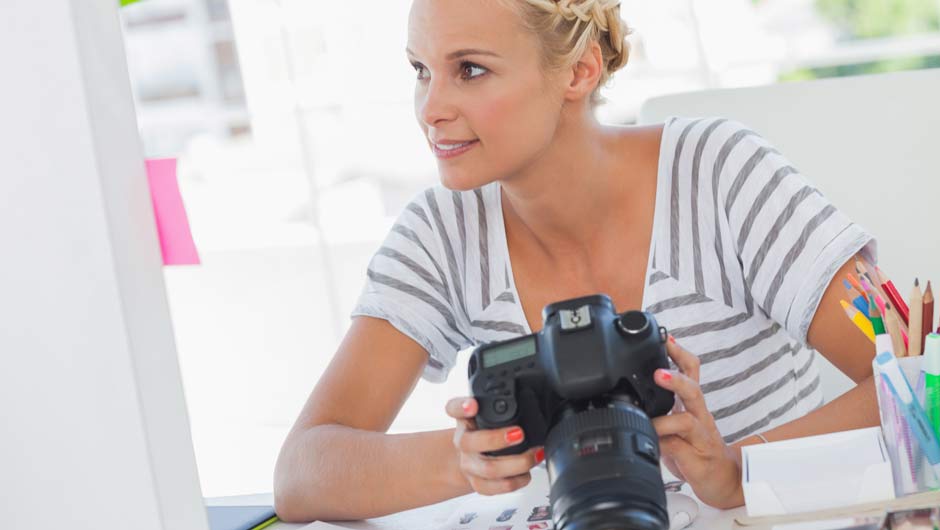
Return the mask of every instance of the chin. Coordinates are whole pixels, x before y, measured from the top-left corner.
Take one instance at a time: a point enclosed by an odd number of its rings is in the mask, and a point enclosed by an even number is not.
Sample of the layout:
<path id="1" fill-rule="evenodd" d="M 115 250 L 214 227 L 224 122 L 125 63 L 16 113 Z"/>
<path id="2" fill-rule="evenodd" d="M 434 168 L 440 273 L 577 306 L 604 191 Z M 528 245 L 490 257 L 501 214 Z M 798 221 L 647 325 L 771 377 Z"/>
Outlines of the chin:
<path id="1" fill-rule="evenodd" d="M 479 172 L 456 171 L 451 168 L 439 168 L 439 179 L 442 185 L 446 188 L 453 191 L 467 191 L 482 187 L 496 180 L 495 178 L 487 178 Z"/>

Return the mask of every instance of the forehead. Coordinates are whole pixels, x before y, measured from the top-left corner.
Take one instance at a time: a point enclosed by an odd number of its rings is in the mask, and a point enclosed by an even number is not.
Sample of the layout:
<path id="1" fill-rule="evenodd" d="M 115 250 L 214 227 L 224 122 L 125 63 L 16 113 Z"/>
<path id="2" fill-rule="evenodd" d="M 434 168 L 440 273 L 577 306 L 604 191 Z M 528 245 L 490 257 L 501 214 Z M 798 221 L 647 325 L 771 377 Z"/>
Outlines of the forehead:
<path id="1" fill-rule="evenodd" d="M 531 37 L 522 27 L 515 11 L 505 5 L 505 0 L 414 0 L 409 17 L 408 38 L 408 48 L 420 57 L 432 57 L 443 56 L 455 50 L 469 48 L 485 49 L 507 56 L 520 52 L 533 45 Z"/>

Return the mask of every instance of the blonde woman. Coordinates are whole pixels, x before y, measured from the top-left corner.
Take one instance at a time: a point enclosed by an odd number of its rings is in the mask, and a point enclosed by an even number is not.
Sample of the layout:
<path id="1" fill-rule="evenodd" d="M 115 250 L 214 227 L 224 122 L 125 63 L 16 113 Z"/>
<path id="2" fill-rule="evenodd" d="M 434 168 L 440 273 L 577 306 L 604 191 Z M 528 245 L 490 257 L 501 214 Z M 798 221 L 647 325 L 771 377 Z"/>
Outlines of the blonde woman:
<path id="1" fill-rule="evenodd" d="M 675 118 L 651 127 L 602 126 L 593 118 L 599 87 L 629 59 L 617 0 L 414 0 L 410 16 L 406 56 L 416 71 L 414 100 L 417 122 L 438 162 L 441 183 L 416 197 L 405 209 L 370 264 L 367 279 L 347 335 L 283 445 L 274 476 L 277 514 L 289 521 L 368 518 L 425 505 L 475 491 L 488 495 L 513 491 L 529 483 L 529 470 L 545 458 L 542 448 L 496 459 L 480 454 L 523 442 L 521 428 L 477 430 L 473 420 L 478 404 L 471 398 L 455 398 L 445 405 L 455 429 L 399 435 L 384 434 L 420 377 L 442 382 L 455 362 L 456 352 L 472 345 L 532 333 L 541 328 L 540 310 L 548 303 L 595 293 L 609 294 L 618 310 L 646 309 L 673 333 L 667 351 L 678 369 L 656 371 L 655 382 L 679 395 L 686 409 L 654 420 L 665 465 L 688 482 L 701 500 L 722 509 L 741 505 L 740 446 L 878 424 L 867 341 L 842 314 L 839 282 L 858 256 L 874 260 L 873 238 L 833 207 L 762 136 L 731 120 Z M 858 384 L 837 400 L 822 406 L 817 351 Z"/>

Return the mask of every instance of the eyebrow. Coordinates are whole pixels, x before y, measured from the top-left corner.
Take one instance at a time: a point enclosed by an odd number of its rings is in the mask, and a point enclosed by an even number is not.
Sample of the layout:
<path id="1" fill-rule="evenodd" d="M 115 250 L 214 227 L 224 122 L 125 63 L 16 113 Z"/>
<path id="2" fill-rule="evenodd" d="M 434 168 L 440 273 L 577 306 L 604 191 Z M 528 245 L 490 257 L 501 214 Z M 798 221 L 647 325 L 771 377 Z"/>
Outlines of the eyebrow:
<path id="1" fill-rule="evenodd" d="M 472 55 L 482 55 L 500 58 L 501 56 L 493 52 L 480 49 L 462 49 L 449 53 L 446 57 L 447 60 L 453 60 Z M 406 53 L 413 56 L 415 55 L 410 49 L 406 48 Z"/>

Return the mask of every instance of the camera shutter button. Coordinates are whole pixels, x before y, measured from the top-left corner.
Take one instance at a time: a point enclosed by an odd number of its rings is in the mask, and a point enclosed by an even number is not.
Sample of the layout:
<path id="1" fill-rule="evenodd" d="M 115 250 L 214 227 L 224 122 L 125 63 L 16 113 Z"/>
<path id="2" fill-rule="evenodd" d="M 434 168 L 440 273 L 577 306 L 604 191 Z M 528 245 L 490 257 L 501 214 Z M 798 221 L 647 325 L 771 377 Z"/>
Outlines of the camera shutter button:
<path id="1" fill-rule="evenodd" d="M 496 399 L 493 403 L 492 407 L 494 411 L 498 414 L 504 414 L 508 409 L 508 404 L 506 400 L 502 399 Z"/>

